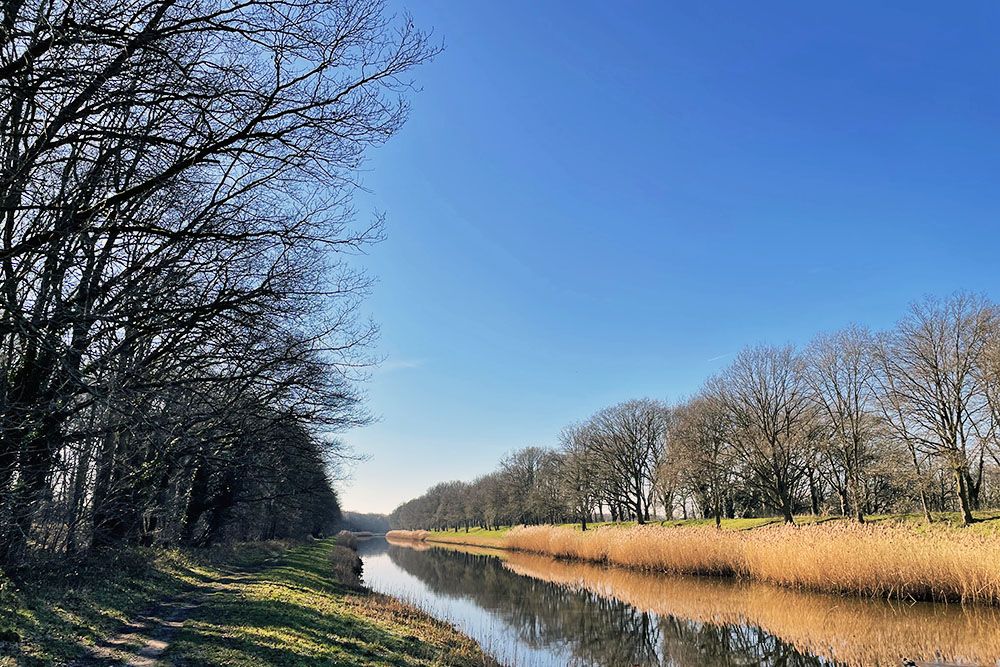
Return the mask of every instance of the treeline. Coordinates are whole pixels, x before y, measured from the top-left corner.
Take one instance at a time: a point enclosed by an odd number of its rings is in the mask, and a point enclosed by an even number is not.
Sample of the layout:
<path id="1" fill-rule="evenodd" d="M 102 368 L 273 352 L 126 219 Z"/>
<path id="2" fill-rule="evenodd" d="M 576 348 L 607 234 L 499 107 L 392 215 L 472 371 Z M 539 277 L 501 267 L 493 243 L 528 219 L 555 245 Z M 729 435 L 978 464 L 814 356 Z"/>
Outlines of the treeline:
<path id="1" fill-rule="evenodd" d="M 926 299 L 913 305 L 892 330 L 876 333 L 854 326 L 815 338 L 805 349 L 766 345 L 744 348 L 728 368 L 708 380 L 693 398 L 672 405 L 652 399 L 632 400 L 601 410 L 583 422 L 565 427 L 556 448 L 527 447 L 506 457 L 496 470 L 473 481 L 437 484 L 424 495 L 399 506 L 390 517 L 393 527 L 409 529 L 451 529 L 545 523 L 635 520 L 642 523 L 654 517 L 696 516 L 713 519 L 778 515 L 791 524 L 796 513 L 840 513 L 863 523 L 866 514 L 918 511 L 930 522 L 932 511 L 958 511 L 966 524 L 974 521 L 973 511 L 1000 503 L 1000 308 L 980 295 L 958 294 L 946 299 Z"/>
<path id="2" fill-rule="evenodd" d="M 376 513 L 361 513 L 346 511 L 342 513 L 342 517 L 337 526 L 338 530 L 347 530 L 353 532 L 367 532 L 377 534 L 384 534 L 390 530 L 389 520 L 387 515 Z"/>
<path id="3" fill-rule="evenodd" d="M 366 419 L 354 386 L 374 329 L 356 314 L 368 282 L 344 258 L 380 236 L 379 220 L 356 228 L 351 207 L 353 178 L 367 149 L 391 137 L 405 117 L 406 72 L 432 55 L 424 36 L 406 21 L 389 18 L 378 0 L 196 0 L 20 0 L 3 4 L 0 24 L 0 567 L 17 567 L 32 550 L 71 552 L 126 543 L 210 544 L 219 540 L 296 536 L 323 531 L 341 513 L 328 471 L 343 451 L 330 434 Z"/>

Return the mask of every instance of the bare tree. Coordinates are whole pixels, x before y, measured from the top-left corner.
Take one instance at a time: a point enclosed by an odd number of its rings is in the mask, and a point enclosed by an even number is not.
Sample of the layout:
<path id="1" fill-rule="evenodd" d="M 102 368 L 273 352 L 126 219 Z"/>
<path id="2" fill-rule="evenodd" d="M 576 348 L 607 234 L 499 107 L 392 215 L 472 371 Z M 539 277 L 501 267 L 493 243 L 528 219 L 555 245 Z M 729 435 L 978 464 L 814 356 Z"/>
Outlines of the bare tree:
<path id="1" fill-rule="evenodd" d="M 983 357 L 983 361 L 978 371 L 983 388 L 984 387 L 990 411 L 990 419 L 988 425 L 983 427 L 980 434 L 988 445 L 990 455 L 996 465 L 1000 466 L 1000 310 L 993 304 L 992 309 L 991 324 L 992 330 L 988 335 L 988 339 Z"/>
<path id="2" fill-rule="evenodd" d="M 984 298 L 968 294 L 957 294 L 945 300 L 927 299 L 913 305 L 909 314 L 898 323 L 895 329 L 883 337 L 879 355 L 883 374 L 881 384 L 885 416 L 896 432 L 917 448 L 944 461 L 953 475 L 963 521 L 967 524 L 974 522 L 972 511 L 976 506 L 983 475 L 985 444 L 982 435 L 988 427 L 989 405 L 982 375 L 978 371 L 984 364 L 989 336 L 993 328 L 993 314 Z"/>
<path id="3" fill-rule="evenodd" d="M 816 338 L 802 355 L 791 347 L 761 346 L 744 349 L 729 368 L 708 382 L 693 399 L 673 407 L 647 399 L 613 405 L 562 431 L 556 452 L 530 447 L 505 458 L 497 472 L 480 478 L 472 485 L 476 507 L 465 511 L 487 524 L 574 521 L 584 527 L 607 507 L 612 521 L 647 521 L 658 502 L 670 516 L 678 506 L 686 519 L 692 506 L 720 526 L 723 516 L 781 516 L 790 524 L 801 507 L 824 513 L 836 491 L 843 514 L 864 523 L 866 513 L 911 512 L 917 499 L 928 522 L 932 512 L 960 507 L 968 520 L 979 502 L 996 503 L 1000 471 L 1000 323 L 995 306 L 978 297 L 959 295 L 944 301 L 929 300 L 916 305 L 894 330 L 877 336 L 856 326 Z M 397 520 L 428 526 L 425 497 L 401 505 Z"/>
<path id="4" fill-rule="evenodd" d="M 539 447 L 525 447 L 510 454 L 501 461 L 499 472 L 503 481 L 505 496 L 505 509 L 503 513 L 511 525 L 515 523 L 528 524 L 538 523 L 537 507 L 530 502 L 533 491 L 539 480 L 546 455 L 546 451 Z"/>
<path id="5" fill-rule="evenodd" d="M 717 396 L 700 395 L 676 408 L 668 437 L 668 445 L 678 473 L 687 487 L 694 493 L 705 516 L 713 516 L 717 527 L 721 526 L 725 497 L 733 482 L 734 452 L 729 440 L 730 436 L 723 408 Z"/>
<path id="6" fill-rule="evenodd" d="M 663 403 L 649 399 L 627 401 L 601 411 L 591 417 L 591 448 L 598 461 L 618 479 L 638 523 L 645 523 L 649 517 L 649 499 L 657 468 L 664 447 L 667 421 L 667 410 Z"/>
<path id="7" fill-rule="evenodd" d="M 751 474 L 747 481 L 760 487 L 760 491 L 772 501 L 787 523 L 794 523 L 795 490 L 805 473 L 811 457 L 808 429 L 812 415 L 812 407 L 802 361 L 791 347 L 758 346 L 744 349 L 729 368 L 708 386 L 718 396 L 730 429 L 730 441 L 738 456 Z"/>
<path id="8" fill-rule="evenodd" d="M 825 439 L 829 444 L 826 450 L 833 465 L 843 471 L 853 510 L 853 516 L 860 523 L 865 523 L 862 493 L 866 469 L 876 460 L 881 424 L 875 392 L 876 365 L 874 359 L 874 341 L 868 331 L 858 327 L 850 327 L 831 335 L 821 335 L 812 342 L 806 353 L 807 378 L 824 427 Z"/>
<path id="9" fill-rule="evenodd" d="M 355 316 L 368 282 L 339 258 L 380 237 L 379 219 L 355 227 L 351 200 L 356 172 L 366 151 L 390 137 L 406 117 L 407 72 L 435 52 L 407 19 L 393 21 L 379 0 L 312 0 L 178 3 L 171 0 L 77 0 L 6 2 L 0 27 L 0 549 L 7 565 L 18 563 L 30 541 L 39 543 L 39 525 L 58 525 L 66 548 L 76 548 L 88 519 L 97 540 L 140 539 L 162 530 L 166 502 L 187 503 L 200 522 L 236 516 L 222 506 L 254 496 L 225 481 L 277 461 L 295 468 L 310 457 L 247 457 L 247 431 L 293 420 L 308 430 L 344 427 L 361 419 L 352 385 L 374 328 Z M 321 459 L 337 451 L 336 441 L 284 430 L 288 451 L 315 446 Z M 199 499 L 204 478 L 223 483 Z M 60 520 L 40 522 L 62 504 Z M 184 417 L 184 406 L 196 408 L 201 419 Z M 181 489 L 188 499 L 170 499 Z"/>
<path id="10" fill-rule="evenodd" d="M 561 479 L 564 498 L 569 509 L 577 518 L 583 531 L 587 531 L 587 524 L 595 506 L 599 488 L 595 461 L 590 445 L 590 435 L 586 424 L 576 424 L 564 428 L 559 437 L 560 450 L 562 455 L 562 472 Z"/>

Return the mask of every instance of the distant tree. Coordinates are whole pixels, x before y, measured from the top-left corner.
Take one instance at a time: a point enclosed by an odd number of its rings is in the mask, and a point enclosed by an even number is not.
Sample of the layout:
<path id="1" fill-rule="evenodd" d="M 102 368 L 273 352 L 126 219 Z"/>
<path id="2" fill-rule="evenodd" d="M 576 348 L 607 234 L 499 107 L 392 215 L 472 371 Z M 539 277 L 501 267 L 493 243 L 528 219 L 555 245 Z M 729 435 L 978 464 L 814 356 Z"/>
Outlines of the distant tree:
<path id="1" fill-rule="evenodd" d="M 537 514 L 538 507 L 533 505 L 531 500 L 547 452 L 539 447 L 526 447 L 511 453 L 501 461 L 499 471 L 505 496 L 503 513 L 509 524 L 537 524 L 541 519 Z"/>
<path id="2" fill-rule="evenodd" d="M 590 445 L 590 434 L 586 424 L 576 424 L 564 428 L 559 437 L 562 467 L 561 474 L 561 489 L 566 505 L 570 512 L 581 525 L 581 530 L 586 531 L 588 522 L 593 512 L 599 491 L 598 480 L 595 469 L 596 465 Z"/>
<path id="3" fill-rule="evenodd" d="M 972 510 L 984 503 L 1000 503 L 1000 319 L 996 306 L 980 297 L 959 294 L 946 300 L 921 301 L 893 330 L 876 335 L 856 326 L 816 337 L 802 354 L 793 348 L 762 345 L 744 349 L 728 369 L 708 381 L 695 397 L 674 407 L 648 399 L 629 401 L 602 409 L 585 421 L 563 429 L 554 450 L 530 446 L 504 457 L 497 469 L 466 486 L 465 521 L 489 527 L 525 523 L 575 521 L 585 529 L 595 517 L 646 522 L 659 503 L 668 517 L 679 507 L 685 519 L 693 508 L 721 527 L 722 517 L 780 515 L 789 524 L 803 507 L 819 515 L 839 499 L 839 511 L 863 523 L 866 513 L 911 512 L 915 499 L 929 522 L 933 512 L 959 508 L 968 521 Z M 429 525 L 442 493 L 436 486 L 421 498 L 403 504 L 393 516 L 398 525 Z"/>
<path id="4" fill-rule="evenodd" d="M 977 371 L 980 383 L 984 388 L 990 412 L 990 418 L 988 428 L 984 428 L 982 433 L 984 441 L 988 444 L 988 451 L 995 465 L 1000 466 L 1000 309 L 994 303 L 991 307 L 990 325 L 991 329 L 984 353 L 982 362 Z"/>
<path id="5" fill-rule="evenodd" d="M 336 528 L 349 530 L 353 532 L 369 532 L 375 534 L 385 534 L 390 528 L 388 515 L 377 513 L 364 513 L 348 511 L 342 512 L 342 520 Z"/>

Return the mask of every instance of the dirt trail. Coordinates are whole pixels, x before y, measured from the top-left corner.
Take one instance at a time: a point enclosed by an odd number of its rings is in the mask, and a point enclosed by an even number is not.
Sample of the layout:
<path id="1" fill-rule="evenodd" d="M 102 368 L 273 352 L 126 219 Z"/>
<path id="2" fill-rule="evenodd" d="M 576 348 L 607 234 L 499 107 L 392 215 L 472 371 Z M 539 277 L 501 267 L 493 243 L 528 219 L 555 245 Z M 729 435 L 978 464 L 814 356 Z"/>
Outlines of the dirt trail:
<path id="1" fill-rule="evenodd" d="M 138 616 L 120 630 L 118 634 L 90 649 L 87 655 L 70 664 L 73 667 L 121 666 L 136 667 L 153 667 L 161 664 L 160 659 L 191 613 L 200 603 L 204 596 L 211 592 L 210 587 L 190 589 L 171 599 L 161 602 L 149 611 Z"/>
<path id="2" fill-rule="evenodd" d="M 162 601 L 146 612 L 139 615 L 126 625 L 113 637 L 91 647 L 86 655 L 71 663 L 69 667 L 160 667 L 170 664 L 163 661 L 163 657 L 170 645 L 194 610 L 209 596 L 224 594 L 227 587 L 252 577 L 275 563 L 275 559 L 269 559 L 260 566 L 227 573 L 223 576 L 199 586 L 194 586 L 172 598 Z"/>

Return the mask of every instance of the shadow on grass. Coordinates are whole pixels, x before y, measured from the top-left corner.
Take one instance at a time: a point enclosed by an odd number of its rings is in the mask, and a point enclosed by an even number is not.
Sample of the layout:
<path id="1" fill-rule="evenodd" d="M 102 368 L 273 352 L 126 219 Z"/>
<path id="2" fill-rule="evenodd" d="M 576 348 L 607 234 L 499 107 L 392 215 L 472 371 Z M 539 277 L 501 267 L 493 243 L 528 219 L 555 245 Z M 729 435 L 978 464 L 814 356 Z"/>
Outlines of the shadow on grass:
<path id="1" fill-rule="evenodd" d="M 177 551 L 130 550 L 108 551 L 88 557 L 74 558 L 38 558 L 29 566 L 12 572 L 0 580 L 0 635 L 15 640 L 0 643 L 0 664 L 35 665 L 64 665 L 87 655 L 89 647 L 102 645 L 136 618 L 148 612 L 162 601 L 207 584 L 220 574 L 208 563 L 230 556 L 238 550 L 230 548 L 224 555 L 213 550 L 190 554 Z M 250 546 L 239 549 L 241 556 L 235 562 L 251 564 L 273 555 L 273 547 Z"/>
<path id="2" fill-rule="evenodd" d="M 248 576 L 237 576 L 217 582 L 215 591 L 205 596 L 201 605 L 194 610 L 167 654 L 178 664 L 272 665 L 382 665 L 403 667 L 429 665 L 483 665 L 483 659 L 475 644 L 448 627 L 388 598 L 336 581 L 331 573 L 344 563 L 331 562 L 331 558 L 355 558 L 354 554 L 326 543 L 289 551 L 279 566 Z"/>
<path id="3" fill-rule="evenodd" d="M 335 613 L 303 604 L 265 599 L 251 601 L 229 599 L 204 605 L 189 620 L 172 649 L 172 654 L 183 661 L 195 664 L 260 665 L 343 665 L 362 664 L 413 665 L 427 664 L 435 659 L 437 652 L 428 649 L 413 637 L 408 638 L 390 632 L 368 621 L 342 613 Z"/>

